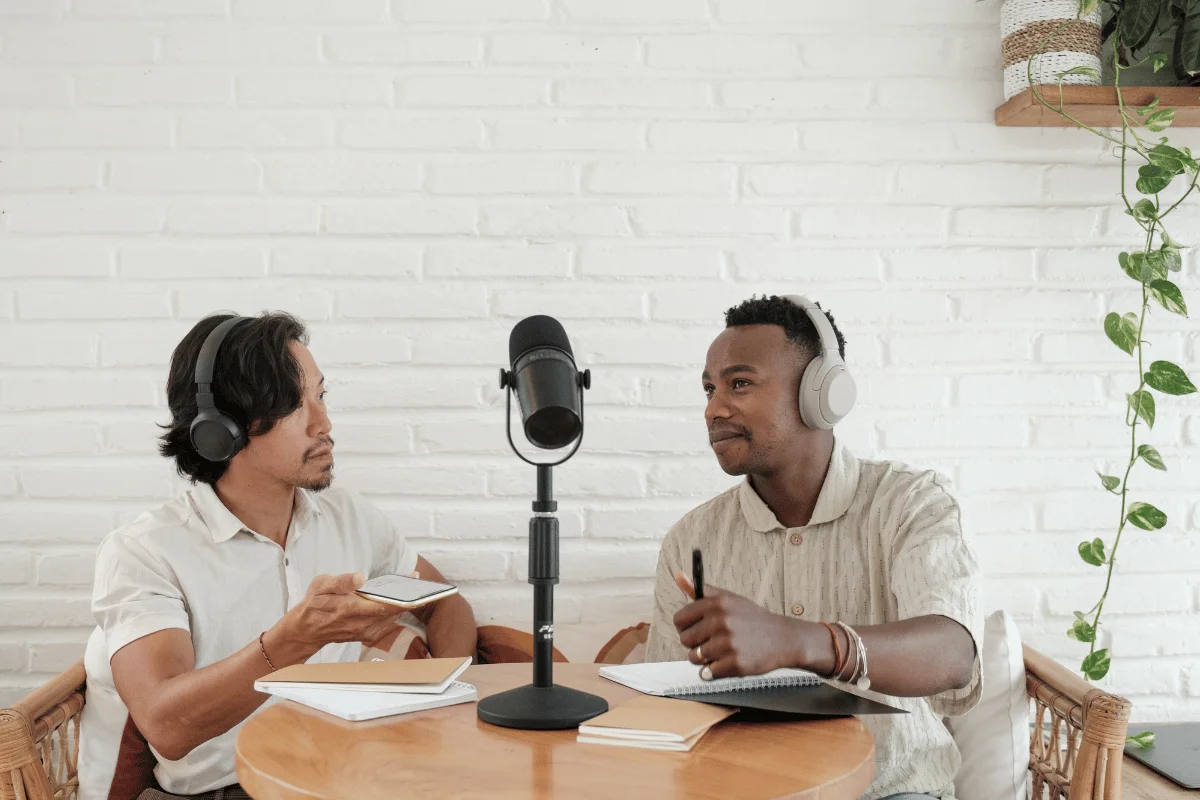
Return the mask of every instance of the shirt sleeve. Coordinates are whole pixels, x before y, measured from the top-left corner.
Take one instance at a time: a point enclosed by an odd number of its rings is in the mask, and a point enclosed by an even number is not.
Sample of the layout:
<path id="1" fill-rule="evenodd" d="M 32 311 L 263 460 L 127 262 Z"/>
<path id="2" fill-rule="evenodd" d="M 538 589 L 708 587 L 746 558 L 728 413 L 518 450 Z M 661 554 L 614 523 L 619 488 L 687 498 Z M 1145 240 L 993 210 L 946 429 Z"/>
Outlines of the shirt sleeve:
<path id="1" fill-rule="evenodd" d="M 978 562 L 962 531 L 960 508 L 950 491 L 949 481 L 932 473 L 912 490 L 902 516 L 890 578 L 892 591 L 896 598 L 900 620 L 929 615 L 941 615 L 959 623 L 971 636 L 975 650 L 970 682 L 964 688 L 940 693 L 927 699 L 933 711 L 940 716 L 957 716 L 965 713 L 978 703 L 982 688 L 981 662 L 983 621 L 980 609 L 981 578 Z"/>
<path id="2" fill-rule="evenodd" d="M 688 601 L 675 582 L 674 573 L 681 569 L 678 543 L 682 522 L 676 524 L 664 539 L 658 559 L 654 593 L 654 610 L 647 642 L 645 662 L 654 662 L 683 660 L 687 658 L 687 649 L 680 643 L 678 633 L 673 622 L 673 617 Z"/>
<path id="3" fill-rule="evenodd" d="M 390 574 L 408 574 L 416 569 L 418 552 L 381 509 L 355 496 L 356 503 L 370 537 L 372 545 L 372 561 L 368 577 L 374 577 Z"/>
<path id="4" fill-rule="evenodd" d="M 98 552 L 92 602 L 93 613 L 104 635 L 109 658 L 129 643 L 160 630 L 175 628 L 190 631 L 190 618 L 184 597 L 173 572 L 152 555 L 140 542 L 130 536 L 113 533 L 105 539 Z"/>

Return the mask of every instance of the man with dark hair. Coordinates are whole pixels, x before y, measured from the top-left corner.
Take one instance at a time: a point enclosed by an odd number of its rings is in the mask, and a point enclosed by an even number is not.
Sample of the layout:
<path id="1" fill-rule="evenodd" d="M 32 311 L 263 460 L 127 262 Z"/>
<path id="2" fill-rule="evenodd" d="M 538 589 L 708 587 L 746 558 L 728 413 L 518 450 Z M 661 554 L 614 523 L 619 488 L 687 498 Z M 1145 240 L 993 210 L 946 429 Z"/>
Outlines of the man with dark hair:
<path id="1" fill-rule="evenodd" d="M 216 456 L 190 431 L 198 412 L 197 362 L 204 344 L 229 315 L 204 318 L 183 338 L 172 355 L 167 390 L 171 418 L 159 448 L 194 485 L 193 489 L 106 536 L 98 552 L 92 607 L 100 627 L 88 647 L 89 699 L 83 725 L 82 795 L 94 794 L 98 773 L 118 767 L 97 765 L 98 737 L 121 740 L 125 717 L 105 712 L 105 705 L 125 704 L 130 719 L 156 753 L 155 777 L 169 795 L 244 796 L 235 784 L 234 741 L 241 723 L 268 699 L 252 685 L 269 672 L 297 663 L 358 660 L 362 642 L 372 642 L 393 625 L 401 610 L 354 593 L 367 576 L 413 573 L 438 582 L 445 578 L 411 546 L 381 511 L 345 490 L 330 487 L 334 465 L 332 427 L 325 405 L 324 379 L 308 349 L 305 326 L 285 313 L 267 313 L 231 323 L 217 340 L 211 389 L 214 412 L 226 415 L 231 457 Z M 417 609 L 433 656 L 472 656 L 476 649 L 476 627 L 470 605 L 457 595 Z"/>
<path id="2" fill-rule="evenodd" d="M 701 381 L 708 400 L 705 415 L 711 446 L 723 471 L 747 480 L 685 515 L 664 537 L 657 570 L 654 614 L 647 646 L 647 661 L 691 660 L 706 679 L 764 673 L 779 667 L 798 667 L 879 692 L 911 713 L 863 717 L 876 742 L 876 777 L 864 797 L 954 797 L 953 780 L 961 759 L 941 717 L 963 714 L 978 702 L 981 688 L 979 650 L 982 634 L 977 561 L 962 535 L 959 509 L 946 479 L 934 472 L 885 461 L 859 460 L 836 440 L 825 404 L 814 411 L 810 365 L 821 372 L 846 346 L 831 317 L 805 299 L 773 296 L 748 300 L 726 312 L 726 326 L 709 348 Z M 697 601 L 687 576 L 694 547 L 702 550 L 706 579 L 704 597 Z"/>

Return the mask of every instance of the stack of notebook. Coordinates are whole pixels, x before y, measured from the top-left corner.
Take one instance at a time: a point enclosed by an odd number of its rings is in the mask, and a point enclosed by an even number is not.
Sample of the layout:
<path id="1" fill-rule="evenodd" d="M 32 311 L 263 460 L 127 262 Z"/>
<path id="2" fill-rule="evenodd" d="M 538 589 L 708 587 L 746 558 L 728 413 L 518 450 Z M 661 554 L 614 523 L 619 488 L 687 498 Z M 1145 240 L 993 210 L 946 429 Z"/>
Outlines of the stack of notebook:
<path id="1" fill-rule="evenodd" d="M 477 701 L 477 692 L 474 686 L 456 680 L 471 663 L 470 657 L 293 665 L 273 672 L 255 682 L 255 690 L 289 699 L 348 720 L 365 720 L 456 704 Z"/>
<path id="2" fill-rule="evenodd" d="M 691 701 L 645 695 L 627 701 L 579 726 L 578 742 L 676 751 L 690 751 L 711 727 L 733 714 L 737 710 Z"/>

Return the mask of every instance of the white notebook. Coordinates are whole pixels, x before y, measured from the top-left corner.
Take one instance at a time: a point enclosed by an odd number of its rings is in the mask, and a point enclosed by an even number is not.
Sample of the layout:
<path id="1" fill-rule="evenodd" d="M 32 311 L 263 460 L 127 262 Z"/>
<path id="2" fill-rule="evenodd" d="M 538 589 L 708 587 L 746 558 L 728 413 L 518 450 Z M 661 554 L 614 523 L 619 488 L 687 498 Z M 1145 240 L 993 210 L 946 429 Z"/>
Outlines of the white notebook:
<path id="1" fill-rule="evenodd" d="M 474 702 L 478 699 L 476 686 L 455 680 L 442 694 L 416 694 L 318 688 L 302 688 L 272 687 L 267 690 L 270 694 L 297 702 L 350 721 L 366 720 L 463 703 Z"/>
<path id="2" fill-rule="evenodd" d="M 823 681 L 819 676 L 807 670 L 791 668 L 777 669 L 762 675 L 731 678 L 723 678 L 706 681 L 700 678 L 698 666 L 688 661 L 634 664 L 600 667 L 599 674 L 603 677 L 643 693 L 658 696 L 676 696 L 699 695 L 735 690 L 781 687 L 819 686 Z"/>

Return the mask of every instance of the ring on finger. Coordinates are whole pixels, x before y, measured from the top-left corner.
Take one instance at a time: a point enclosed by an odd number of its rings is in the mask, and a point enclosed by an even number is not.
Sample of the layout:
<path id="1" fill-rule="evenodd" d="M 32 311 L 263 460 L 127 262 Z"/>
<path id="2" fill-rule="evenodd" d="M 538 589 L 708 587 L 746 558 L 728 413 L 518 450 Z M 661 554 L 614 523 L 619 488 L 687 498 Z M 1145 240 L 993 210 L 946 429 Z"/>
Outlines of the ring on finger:
<path id="1" fill-rule="evenodd" d="M 694 649 L 695 654 L 697 662 L 702 664 L 706 663 L 701 649 L 701 645 L 697 645 Z"/>

